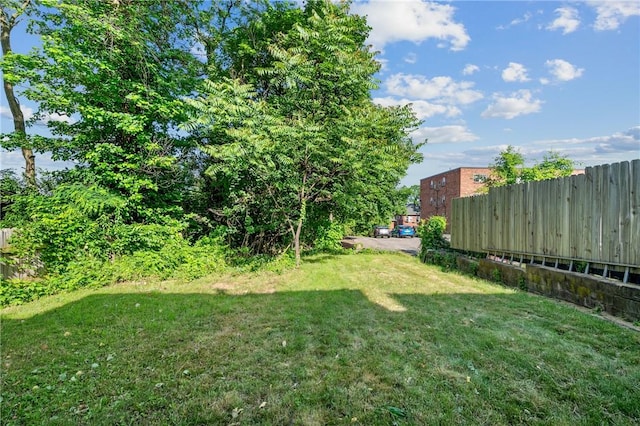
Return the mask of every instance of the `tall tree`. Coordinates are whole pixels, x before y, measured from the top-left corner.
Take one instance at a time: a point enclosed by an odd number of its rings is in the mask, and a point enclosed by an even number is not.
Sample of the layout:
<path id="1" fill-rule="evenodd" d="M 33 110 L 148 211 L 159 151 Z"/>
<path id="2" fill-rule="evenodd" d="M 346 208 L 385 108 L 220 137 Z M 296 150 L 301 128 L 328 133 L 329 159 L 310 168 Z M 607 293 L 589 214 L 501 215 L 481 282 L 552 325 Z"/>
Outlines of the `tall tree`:
<path id="1" fill-rule="evenodd" d="M 194 110 L 189 128 L 203 134 L 203 150 L 211 156 L 213 165 L 207 171 L 225 186 L 227 200 L 236 207 L 225 213 L 236 215 L 236 226 L 243 227 L 244 234 L 261 240 L 260 245 L 272 247 L 287 240 L 282 238 L 288 233 L 299 264 L 303 226 L 312 210 L 347 210 L 344 205 L 356 202 L 375 180 L 376 187 L 395 187 L 411 161 L 417 160 L 416 148 L 405 131 L 418 123 L 409 108 L 382 108 L 372 104 L 369 91 L 374 85 L 373 74 L 380 68 L 364 43 L 369 30 L 363 18 L 348 14 L 348 5 L 319 1 L 308 3 L 304 10 L 279 6 L 270 8 L 247 27 L 238 29 L 225 46 L 231 61 L 229 77 L 222 82 L 208 82 L 204 96 L 189 103 Z"/>
<path id="2" fill-rule="evenodd" d="M 489 166 L 492 171 L 491 175 L 484 185 L 485 188 L 502 186 L 516 183 L 557 178 L 571 175 L 575 166 L 575 162 L 567 157 L 553 151 L 549 151 L 543 158 L 541 162 L 536 163 L 531 167 L 525 167 L 525 157 L 512 146 L 509 146 L 495 158 L 494 163 Z"/>
<path id="3" fill-rule="evenodd" d="M 525 160 L 523 155 L 512 146 L 510 145 L 494 159 L 494 163 L 490 167 L 492 174 L 489 178 L 485 186 L 500 186 L 512 184 L 520 182 Z"/>
<path id="4" fill-rule="evenodd" d="M 48 147 L 56 158 L 75 161 L 78 165 L 75 171 L 76 179 L 105 188 L 127 199 L 129 221 L 149 221 L 155 212 L 177 213 L 183 190 L 183 177 L 178 159 L 185 142 L 176 126 L 185 119 L 180 98 L 192 92 L 202 65 L 190 54 L 188 43 L 192 35 L 184 20 L 192 11 L 192 4 L 178 0 L 158 2 L 79 0 L 60 2 L 56 0 L 41 0 L 40 15 L 30 28 L 42 39 L 41 55 L 24 66 L 23 72 L 28 78 L 29 86 L 24 91 L 25 96 L 39 104 L 38 116 L 57 114 L 68 119 L 48 122 L 54 137 Z"/>
<path id="5" fill-rule="evenodd" d="M 19 21 L 20 17 L 24 15 L 28 8 L 32 6 L 31 0 L 24 0 L 20 1 L 12 0 L 7 0 L 6 4 L 0 7 L 0 41 L 3 57 L 3 85 L 6 98 L 13 118 L 14 128 L 14 143 L 17 142 L 21 149 L 23 157 L 25 161 L 25 175 L 26 181 L 29 186 L 35 186 L 36 181 L 35 174 L 35 156 L 31 147 L 29 147 L 27 142 L 25 120 L 19 101 L 14 91 L 14 84 L 11 79 L 8 70 L 4 67 L 8 62 L 5 60 L 12 55 L 11 38 L 11 33 Z"/>

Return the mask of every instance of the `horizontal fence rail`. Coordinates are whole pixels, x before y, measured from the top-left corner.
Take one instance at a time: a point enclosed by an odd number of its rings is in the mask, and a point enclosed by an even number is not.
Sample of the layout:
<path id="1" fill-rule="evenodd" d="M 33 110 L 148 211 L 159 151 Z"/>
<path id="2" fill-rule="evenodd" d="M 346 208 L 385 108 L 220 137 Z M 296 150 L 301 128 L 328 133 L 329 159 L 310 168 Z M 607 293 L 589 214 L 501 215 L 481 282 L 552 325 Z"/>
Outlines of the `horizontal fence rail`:
<path id="1" fill-rule="evenodd" d="M 567 259 L 635 269 L 640 268 L 640 160 L 586 168 L 585 174 L 556 179 L 491 188 L 488 194 L 456 199 L 452 201 L 451 232 L 451 246 L 456 249 L 478 252 L 526 253 L 535 256 Z"/>

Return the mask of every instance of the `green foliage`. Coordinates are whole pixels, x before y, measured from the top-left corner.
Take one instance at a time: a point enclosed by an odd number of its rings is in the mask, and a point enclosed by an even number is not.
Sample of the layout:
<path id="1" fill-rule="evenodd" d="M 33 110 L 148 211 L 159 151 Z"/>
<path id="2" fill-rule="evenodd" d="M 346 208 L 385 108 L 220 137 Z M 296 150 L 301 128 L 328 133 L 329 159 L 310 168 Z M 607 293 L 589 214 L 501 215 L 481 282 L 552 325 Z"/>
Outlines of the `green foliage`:
<path id="1" fill-rule="evenodd" d="M 58 272 L 49 274 L 39 279 L 7 280 L 0 281 L 0 306 L 25 303 L 43 296 L 85 287 L 98 287 L 119 282 L 152 279 L 164 280 L 170 278 L 188 281 L 225 270 L 228 263 L 226 259 L 231 253 L 219 238 L 203 238 L 193 245 L 177 236 L 159 248 L 139 250 L 107 260 L 94 257 L 86 253 L 69 261 Z"/>
<path id="2" fill-rule="evenodd" d="M 421 243 L 420 250 L 418 255 L 422 262 L 441 266 L 446 271 L 458 269 L 457 264 L 457 253 L 453 251 L 449 250 L 450 244 L 444 237 L 444 233 L 446 229 L 446 218 L 443 216 L 433 216 L 428 219 L 421 222 L 417 230 L 418 235 L 421 239 Z"/>
<path id="3" fill-rule="evenodd" d="M 532 168 L 523 170 L 523 181 L 535 181 L 570 176 L 574 169 L 575 163 L 567 157 L 562 156 L 556 152 L 551 151 L 545 155 L 542 162 L 535 164 Z"/>
<path id="4" fill-rule="evenodd" d="M 576 272 L 583 273 L 585 272 L 588 264 L 588 262 L 584 261 L 576 261 L 574 264 L 575 269 L 574 269 Z"/>
<path id="5" fill-rule="evenodd" d="M 569 176 L 573 172 L 575 165 L 574 161 L 553 151 L 548 152 L 544 157 L 542 161 L 531 167 L 524 167 L 525 159 L 523 155 L 510 145 L 495 158 L 494 163 L 490 166 L 492 173 L 485 185 L 485 188 L 503 186 L 517 183 L 550 179 Z"/>
<path id="6" fill-rule="evenodd" d="M 444 233 L 446 229 L 446 217 L 442 216 L 433 216 L 425 221 L 423 220 L 418 227 L 418 234 L 421 239 L 421 253 L 424 253 L 429 250 L 437 250 L 449 248 L 449 243 L 444 237 Z"/>
<path id="7" fill-rule="evenodd" d="M 500 283 L 502 283 L 502 276 L 500 270 L 496 268 L 494 268 L 491 273 L 492 279 L 494 281 Z"/>
<path id="8" fill-rule="evenodd" d="M 24 192 L 25 186 L 23 180 L 16 176 L 15 172 L 11 170 L 0 170 L 0 221 L 6 215 L 8 207 L 13 203 L 16 196 Z"/>
<path id="9" fill-rule="evenodd" d="M 527 283 L 525 278 L 521 276 L 518 280 L 518 288 L 521 290 L 526 291 L 528 290 Z"/>
<path id="10" fill-rule="evenodd" d="M 522 177 L 522 168 L 524 165 L 525 160 L 523 155 L 510 145 L 495 158 L 495 162 L 490 167 L 492 171 L 492 175 L 486 183 L 487 186 L 499 186 L 512 184 L 520 182 Z"/>
<path id="11" fill-rule="evenodd" d="M 469 264 L 469 268 L 468 271 L 472 276 L 476 276 L 478 275 L 479 267 L 479 262 L 475 261 L 471 261 Z"/>
<path id="12" fill-rule="evenodd" d="M 147 277 L 190 279 L 218 269 L 230 245 L 241 260 L 260 254 L 251 267 L 286 268 L 293 252 L 297 262 L 304 247 L 338 251 L 345 228 L 365 232 L 374 224 L 387 222 L 400 204 L 396 188 L 409 165 L 422 159 L 409 134 L 419 123 L 409 107 L 382 107 L 372 102 L 370 93 L 380 66 L 366 41 L 370 30 L 364 17 L 349 14 L 348 4 L 313 0 L 302 7 L 282 2 L 187 2 L 176 0 L 158 2 L 71 0 L 39 0 L 27 28 L 43 42 L 29 54 L 6 54 L 2 61 L 3 76 L 39 107 L 31 122 L 46 119 L 51 137 L 12 135 L 0 138 L 8 149 L 28 145 L 39 151 L 51 151 L 55 159 L 72 160 L 77 165 L 35 190 L 24 191 L 15 176 L 2 176 L 4 226 L 17 228 L 12 248 L 27 268 L 43 267 L 44 278 L 25 286 L 23 300 L 42 293 Z M 203 44 L 206 58 L 198 58 L 192 51 L 194 40 Z M 206 236 L 216 229 L 225 229 L 212 244 Z"/>
<path id="13" fill-rule="evenodd" d="M 326 221 L 325 223 L 316 225 L 316 237 L 313 246 L 316 249 L 320 251 L 337 251 L 342 250 L 341 242 L 344 237 L 344 226 L 334 221 Z"/>
<path id="14" fill-rule="evenodd" d="M 61 274 L 68 268 L 71 262 L 81 259 L 94 258 L 102 261 L 139 251 L 159 251 L 174 242 L 182 239 L 181 234 L 185 224 L 168 217 L 156 215 L 156 223 L 128 223 L 127 218 L 130 214 L 130 206 L 123 197 L 103 188 L 96 186 L 85 187 L 77 184 L 61 184 L 50 195 L 35 193 L 29 193 L 17 198 L 3 224 L 5 226 L 18 228 L 12 240 L 12 248 L 17 256 L 23 259 L 27 268 L 33 268 L 35 264 L 41 263 L 49 274 Z"/>
<path id="15" fill-rule="evenodd" d="M 373 75 L 380 68 L 364 43 L 369 30 L 363 18 L 349 14 L 346 5 L 311 1 L 302 12 L 282 5 L 267 7 L 266 11 L 232 33 L 219 47 L 229 62 L 224 74 L 232 77 L 204 81 L 201 96 L 186 101 L 191 110 L 191 119 L 185 128 L 201 137 L 202 151 L 209 156 L 207 174 L 214 181 L 219 183 L 220 211 L 239 245 L 247 247 L 254 253 L 276 253 L 292 245 L 299 260 L 304 226 L 309 217 L 318 217 L 330 211 L 342 222 L 370 213 L 377 219 L 392 212 L 393 202 L 384 204 L 411 162 L 419 160 L 416 148 L 407 133 L 418 123 L 409 108 L 384 108 L 372 104 L 369 91 L 374 85 Z"/>
<path id="16" fill-rule="evenodd" d="M 38 298 L 56 293 L 56 289 L 52 288 L 49 284 L 41 280 L 34 280 L 6 279 L 2 278 L 0 281 L 0 306 L 18 305 Z"/>
<path id="17" fill-rule="evenodd" d="M 237 270 L 243 272 L 258 272 L 265 271 L 277 273 L 281 273 L 293 269 L 296 265 L 295 254 L 290 250 L 285 251 L 277 256 L 273 256 L 262 254 L 247 256 L 247 253 L 237 253 L 244 250 L 236 250 L 233 257 L 231 259 L 231 265 Z"/>
<path id="18" fill-rule="evenodd" d="M 425 253 L 421 260 L 425 263 L 437 265 L 442 267 L 443 271 L 450 271 L 457 270 L 457 255 L 455 252 L 448 250 L 436 250 Z"/>
<path id="19" fill-rule="evenodd" d="M 408 187 L 404 186 L 398 189 L 399 198 L 403 201 L 403 209 L 408 205 L 413 206 L 416 210 L 420 210 L 420 185 L 413 185 Z M 397 213 L 404 214 L 404 210 Z"/>
<path id="20" fill-rule="evenodd" d="M 36 149 L 52 151 L 55 159 L 73 160 L 79 165 L 74 168 L 74 181 L 87 186 L 96 185 L 124 198 L 129 207 L 130 221 L 149 223 L 159 211 L 176 217 L 181 214 L 180 203 L 191 173 L 178 161 L 188 143 L 177 135 L 177 125 L 185 119 L 180 98 L 192 92 L 196 84 L 198 71 L 202 66 L 188 50 L 180 48 L 188 32 L 183 24 L 191 9 L 191 5 L 178 1 L 167 1 L 162 3 L 73 1 L 41 0 L 41 6 L 29 24 L 29 31 L 41 37 L 42 46 L 27 55 L 15 54 L 2 65 L 12 81 L 22 83 L 22 95 L 40 106 L 32 121 L 52 116 L 60 118 L 47 121 L 52 138 L 39 140 Z"/>

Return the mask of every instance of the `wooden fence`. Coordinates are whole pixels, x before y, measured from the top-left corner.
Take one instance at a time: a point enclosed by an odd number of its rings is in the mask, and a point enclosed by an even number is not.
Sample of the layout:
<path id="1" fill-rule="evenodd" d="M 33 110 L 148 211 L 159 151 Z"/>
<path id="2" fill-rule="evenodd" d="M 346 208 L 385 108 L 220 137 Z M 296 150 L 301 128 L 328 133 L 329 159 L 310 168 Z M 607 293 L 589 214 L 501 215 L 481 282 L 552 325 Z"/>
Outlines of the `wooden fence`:
<path id="1" fill-rule="evenodd" d="M 8 242 L 10 238 L 13 233 L 13 229 L 11 228 L 2 228 L 4 229 L 0 229 L 0 249 L 4 249 L 8 247 Z"/>
<path id="2" fill-rule="evenodd" d="M 609 265 L 640 268 L 640 160 L 586 168 L 585 174 L 550 180 L 519 184 L 490 189 L 489 194 L 455 199 L 452 203 L 451 230 L 451 244 L 453 248 L 478 252 L 490 252 L 517 253 L 542 257 L 559 258 Z"/>
<path id="3" fill-rule="evenodd" d="M 2 228 L 0 231 L 0 274 L 4 279 L 9 279 L 16 278 L 23 279 L 35 276 L 43 271 L 43 265 L 38 260 L 34 268 L 33 264 L 26 266 L 21 259 L 15 257 L 10 247 L 9 241 L 15 230 L 11 228 Z"/>
<path id="4" fill-rule="evenodd" d="M 9 228 L 0 229 L 0 255 L 4 258 L 9 258 L 9 254 L 8 250 L 9 246 L 9 239 L 13 233 L 13 229 Z M 0 259 L 0 273 L 3 278 L 14 278 L 22 276 L 18 273 L 18 269 L 15 265 L 9 264 L 2 259 Z"/>

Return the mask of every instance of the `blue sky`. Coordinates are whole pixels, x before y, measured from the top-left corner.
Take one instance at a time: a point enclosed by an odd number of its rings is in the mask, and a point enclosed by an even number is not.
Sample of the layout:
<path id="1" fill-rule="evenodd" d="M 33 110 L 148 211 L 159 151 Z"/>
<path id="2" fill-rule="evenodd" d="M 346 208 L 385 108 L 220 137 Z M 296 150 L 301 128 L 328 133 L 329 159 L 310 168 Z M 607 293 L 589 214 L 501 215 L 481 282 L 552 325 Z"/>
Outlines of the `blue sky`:
<path id="1" fill-rule="evenodd" d="M 462 166 L 486 167 L 508 144 L 517 147 L 530 162 L 539 161 L 546 152 L 553 150 L 578 162 L 583 167 L 640 158 L 640 1 L 575 2 L 529 1 L 506 2 L 500 1 L 431 2 L 416 0 L 377 0 L 366 2 L 356 1 L 352 6 L 352 12 L 367 16 L 372 30 L 368 41 L 380 53 L 378 57 L 383 66 L 379 74 L 380 88 L 373 93 L 374 100 L 381 105 L 411 104 L 424 123 L 412 136 L 417 141 L 429 140 L 421 150 L 425 158 L 424 162 L 410 168 L 401 184 L 408 185 L 418 184 L 421 178 Z M 22 154 L 2 152 L 2 168 L 22 168 Z M 10 116 L 3 93 L 0 111 L 2 132 L 13 130 Z M 14 36 L 13 50 L 24 53 L 34 41 Z M 39 155 L 36 160 L 39 167 L 56 168 L 46 156 Z M 23 100 L 27 115 L 36 108 Z M 30 131 L 43 132 L 44 126 L 38 123 Z"/>
<path id="2" fill-rule="evenodd" d="M 540 160 L 547 151 L 554 150 L 580 163 L 582 167 L 640 158 L 640 1 L 607 2 L 495 1 L 438 2 L 386 0 L 355 3 L 351 10 L 367 17 L 372 30 L 369 41 L 379 53 L 383 68 L 379 76 L 381 88 L 374 93 L 375 101 L 386 106 L 411 102 L 424 124 L 412 135 L 416 141 L 427 138 L 429 142 L 422 150 L 425 158 L 423 163 L 411 167 L 402 183 L 406 185 L 418 184 L 421 178 L 462 166 L 486 167 L 508 145 L 516 146 L 531 163 Z"/>

